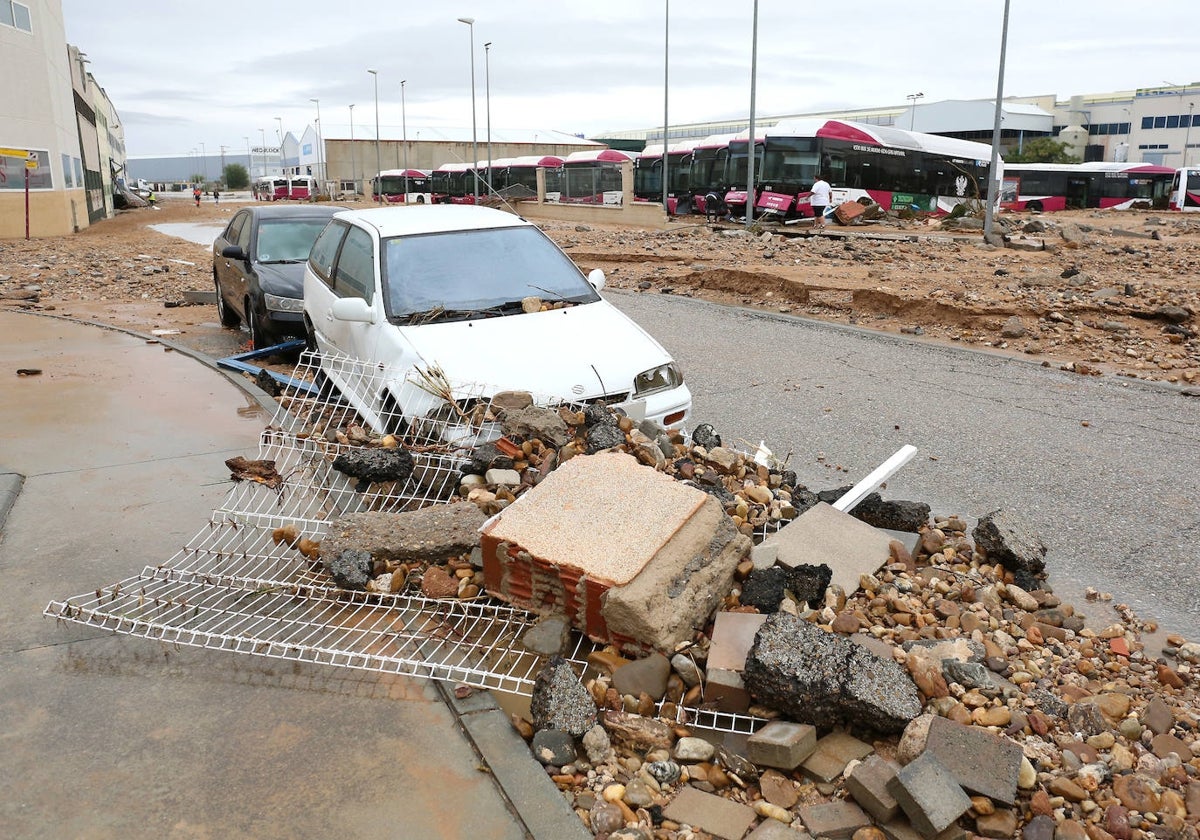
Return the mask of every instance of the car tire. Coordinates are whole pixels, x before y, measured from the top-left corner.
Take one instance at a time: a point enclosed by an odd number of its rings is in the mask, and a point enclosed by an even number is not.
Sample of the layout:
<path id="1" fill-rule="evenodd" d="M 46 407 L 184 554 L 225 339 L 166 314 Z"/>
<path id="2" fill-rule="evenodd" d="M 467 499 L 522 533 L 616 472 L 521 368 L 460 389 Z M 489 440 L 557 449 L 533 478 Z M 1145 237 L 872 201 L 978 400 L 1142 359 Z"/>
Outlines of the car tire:
<path id="1" fill-rule="evenodd" d="M 219 281 L 214 274 L 214 282 L 216 294 L 216 302 L 219 320 L 223 327 L 231 329 L 235 329 L 239 327 L 241 323 L 241 319 L 236 312 L 231 309 L 223 296 Z"/>
<path id="2" fill-rule="evenodd" d="M 280 343 L 279 336 L 272 330 L 265 326 L 251 299 L 247 298 L 245 302 L 245 310 L 247 314 L 247 324 L 251 338 L 252 349 L 260 350 Z"/>

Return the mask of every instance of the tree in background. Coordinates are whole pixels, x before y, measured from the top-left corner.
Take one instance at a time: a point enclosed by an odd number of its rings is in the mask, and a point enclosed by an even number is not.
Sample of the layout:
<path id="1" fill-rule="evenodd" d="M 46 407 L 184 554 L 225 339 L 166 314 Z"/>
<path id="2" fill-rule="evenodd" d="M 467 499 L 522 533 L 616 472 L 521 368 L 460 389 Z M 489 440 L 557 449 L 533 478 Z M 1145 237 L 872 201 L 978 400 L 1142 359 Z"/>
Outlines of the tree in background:
<path id="1" fill-rule="evenodd" d="M 238 163 L 232 163 L 226 165 L 223 170 L 223 178 L 226 188 L 231 190 L 244 189 L 249 187 L 250 181 L 248 173 L 245 167 Z"/>
<path id="2" fill-rule="evenodd" d="M 1058 163 L 1067 164 L 1080 163 L 1081 159 L 1066 153 L 1067 144 L 1048 137 L 1037 137 L 1025 141 L 1021 152 L 1014 151 L 1004 154 L 1005 163 Z"/>
<path id="3" fill-rule="evenodd" d="M 199 173 L 193 173 L 190 177 L 190 183 L 199 185 L 203 186 L 205 182 L 205 178 L 203 174 Z"/>

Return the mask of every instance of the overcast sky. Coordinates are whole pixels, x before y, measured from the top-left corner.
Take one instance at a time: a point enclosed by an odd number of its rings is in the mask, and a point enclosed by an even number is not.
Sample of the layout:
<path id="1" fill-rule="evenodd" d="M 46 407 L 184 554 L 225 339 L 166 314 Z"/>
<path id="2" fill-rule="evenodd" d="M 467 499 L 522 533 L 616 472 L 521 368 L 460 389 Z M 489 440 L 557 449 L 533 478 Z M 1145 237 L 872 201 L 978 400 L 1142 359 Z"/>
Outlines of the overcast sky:
<path id="1" fill-rule="evenodd" d="M 374 68 L 378 71 L 379 120 L 383 137 L 401 137 L 401 80 L 406 78 L 404 115 L 410 140 L 424 127 L 471 127 L 470 29 L 455 18 L 473 17 L 478 134 L 485 136 L 488 75 L 492 129 L 551 129 L 594 136 L 610 131 L 662 125 L 664 112 L 664 6 L 669 1 L 669 121 L 682 123 L 747 116 L 750 109 L 753 0 L 387 0 L 203 0 L 62 0 L 68 41 L 87 53 L 93 73 L 119 110 L 130 155 L 186 155 L 204 143 L 208 154 L 260 145 L 260 127 L 274 146 L 277 122 L 298 136 L 320 108 L 326 137 L 348 137 L 352 102 L 356 137 L 374 136 Z M 756 113 L 761 117 L 826 109 L 907 105 L 906 95 L 922 92 L 924 102 L 995 96 L 1004 0 L 906 0 L 902 2 L 832 3 L 819 0 L 759 0 Z M 1124 0 L 1011 0 L 1005 95 L 1098 93 L 1198 80 L 1193 0 L 1160 0 L 1142 10 Z"/>

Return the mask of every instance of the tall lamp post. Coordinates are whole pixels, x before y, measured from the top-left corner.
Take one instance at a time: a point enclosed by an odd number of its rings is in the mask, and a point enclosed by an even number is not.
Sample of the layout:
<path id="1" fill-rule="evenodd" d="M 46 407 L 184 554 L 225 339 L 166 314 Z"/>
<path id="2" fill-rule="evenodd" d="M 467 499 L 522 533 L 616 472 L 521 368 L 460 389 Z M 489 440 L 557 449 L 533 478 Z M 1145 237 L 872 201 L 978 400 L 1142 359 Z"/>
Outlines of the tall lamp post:
<path id="1" fill-rule="evenodd" d="M 204 142 L 200 142 L 202 158 L 202 171 L 205 183 L 208 181 L 207 172 L 207 164 L 206 151 Z"/>
<path id="2" fill-rule="evenodd" d="M 1190 139 L 1190 129 L 1193 121 L 1192 116 L 1195 103 L 1189 103 L 1188 122 L 1187 129 L 1185 133 L 1185 140 L 1183 152 L 1182 166 L 1186 168 L 1188 165 L 1188 151 Z"/>
<path id="3" fill-rule="evenodd" d="M 318 194 L 320 194 L 322 185 L 325 179 L 325 173 L 322 166 L 323 156 L 322 132 L 319 103 L 319 98 L 311 98 L 310 101 L 316 103 L 317 121 L 316 119 L 317 139 L 317 165 L 318 187 Z"/>
<path id="4" fill-rule="evenodd" d="M 284 174 L 283 140 L 282 137 L 282 118 L 278 116 L 274 117 L 277 122 L 278 127 L 277 130 L 279 146 L 278 147 L 278 154 L 279 158 L 280 174 Z"/>
<path id="5" fill-rule="evenodd" d="M 751 75 L 749 121 L 748 131 L 749 135 L 749 151 L 747 163 L 747 177 L 746 214 L 745 219 L 746 225 L 751 226 L 753 219 L 753 208 L 755 200 L 754 184 L 755 180 L 755 106 L 756 84 L 757 44 L 758 16 L 758 0 L 754 0 L 753 9 Z M 664 138 L 664 168 L 665 166 L 666 152 L 665 137 Z"/>
<path id="6" fill-rule="evenodd" d="M 485 102 L 487 157 L 488 161 L 488 192 L 492 191 L 492 181 L 493 175 L 491 171 L 492 161 L 492 154 L 490 120 L 490 48 L 492 41 L 484 43 L 485 51 Z"/>
<path id="7" fill-rule="evenodd" d="M 265 136 L 265 128 L 260 127 L 260 136 L 262 148 L 261 152 L 262 154 L 262 175 L 264 178 L 267 174 L 267 169 L 266 156 L 267 154 Z"/>
<path id="8" fill-rule="evenodd" d="M 405 187 L 406 201 L 407 203 L 408 183 L 408 174 L 409 164 L 407 138 L 406 123 L 405 88 L 406 84 L 406 80 L 401 80 L 400 84 L 401 90 L 402 120 L 403 166 L 405 170 Z"/>
<path id="9" fill-rule="evenodd" d="M 469 31 L 470 53 L 472 118 L 472 170 L 474 174 L 474 202 L 478 205 L 479 195 L 479 182 L 476 119 L 475 81 L 474 64 L 473 35 L 474 18 L 466 17 L 460 17 L 458 21 L 468 25 Z"/>
<path id="10" fill-rule="evenodd" d="M 351 179 L 353 186 L 352 188 L 356 199 L 358 193 L 356 155 L 354 141 L 354 127 L 353 114 L 354 104 L 349 104 L 350 122 L 350 135 L 352 164 L 351 169 Z"/>
<path id="11" fill-rule="evenodd" d="M 379 122 L 378 87 L 378 75 L 376 70 L 372 69 L 366 71 L 374 77 L 375 124 L 375 142 L 377 162 L 377 174 L 372 191 L 374 201 L 379 202 L 381 199 L 378 193 L 378 188 L 381 182 L 379 176 L 381 169 Z"/>
<path id="12" fill-rule="evenodd" d="M 910 131 L 914 131 L 915 121 L 915 111 L 918 100 L 924 97 L 924 92 L 918 92 L 905 96 L 910 102 Z"/>
<path id="13" fill-rule="evenodd" d="M 662 196 L 664 212 L 670 215 L 669 200 L 668 152 L 669 120 L 668 100 L 669 82 L 669 0 L 665 0 L 664 7 L 664 106 L 662 168 Z"/>
<path id="14" fill-rule="evenodd" d="M 998 164 L 1001 133 L 1003 87 L 1005 67 L 1007 34 L 1010 4 L 1010 0 L 1005 0 L 1003 16 L 1001 45 L 1000 50 L 998 76 L 989 175 L 989 180 L 985 210 L 984 241 L 989 241 L 993 231 L 994 209 L 998 196 L 999 183 L 996 176 Z"/>

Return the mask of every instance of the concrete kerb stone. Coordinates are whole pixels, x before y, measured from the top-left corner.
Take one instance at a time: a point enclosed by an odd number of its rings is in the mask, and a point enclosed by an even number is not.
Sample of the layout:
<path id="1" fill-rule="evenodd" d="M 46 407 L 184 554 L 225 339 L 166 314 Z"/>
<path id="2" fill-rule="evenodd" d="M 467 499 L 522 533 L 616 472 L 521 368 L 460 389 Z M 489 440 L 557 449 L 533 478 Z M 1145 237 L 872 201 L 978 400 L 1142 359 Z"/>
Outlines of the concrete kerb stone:
<path id="1" fill-rule="evenodd" d="M 7 518 L 20 494 L 24 481 L 24 476 L 0 466 L 0 535 L 4 530 Z"/>
<path id="2" fill-rule="evenodd" d="M 591 836 L 513 728 L 506 714 L 501 710 L 489 691 L 477 691 L 459 704 L 446 684 L 435 680 L 438 693 L 488 769 L 500 792 L 509 804 L 515 819 L 537 840 L 588 840 Z M 48 314 L 34 313 L 41 316 L 123 333 L 142 340 L 160 344 L 216 371 L 255 400 L 268 416 L 273 416 L 282 409 L 276 400 L 243 375 L 220 367 L 212 357 L 188 347 L 154 336 L 97 322 Z M 24 479 L 18 473 L 0 471 L 0 531 L 12 503 L 5 503 L 11 489 L 14 502 Z"/>

